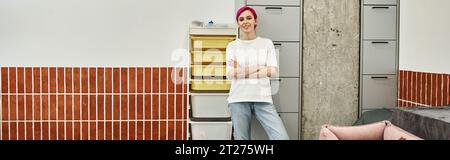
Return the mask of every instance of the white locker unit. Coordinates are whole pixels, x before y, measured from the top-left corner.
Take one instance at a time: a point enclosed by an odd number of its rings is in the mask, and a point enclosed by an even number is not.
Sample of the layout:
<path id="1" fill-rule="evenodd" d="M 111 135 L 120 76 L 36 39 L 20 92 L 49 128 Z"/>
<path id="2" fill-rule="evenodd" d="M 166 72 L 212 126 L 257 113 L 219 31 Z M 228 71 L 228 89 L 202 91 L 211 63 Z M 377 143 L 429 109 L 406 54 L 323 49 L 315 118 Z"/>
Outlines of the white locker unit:
<path id="1" fill-rule="evenodd" d="M 246 5 L 255 9 L 258 15 L 258 20 L 257 35 L 261 37 L 271 39 L 274 43 L 277 53 L 277 58 L 279 66 L 280 77 L 271 80 L 272 91 L 274 104 L 283 121 L 291 140 L 296 140 L 300 139 L 300 133 L 301 97 L 301 64 L 302 60 L 301 47 L 301 9 L 302 0 L 236 0 L 236 10 L 243 5 Z M 268 138 L 261 126 L 254 117 L 252 124 L 252 139 L 268 139 Z"/>
<path id="2" fill-rule="evenodd" d="M 361 20 L 362 24 L 361 29 L 361 49 L 360 102 L 360 113 L 370 110 L 384 108 L 392 108 L 396 107 L 397 97 L 398 57 L 399 49 L 398 44 L 399 13 L 399 0 L 362 0 L 361 13 Z"/>

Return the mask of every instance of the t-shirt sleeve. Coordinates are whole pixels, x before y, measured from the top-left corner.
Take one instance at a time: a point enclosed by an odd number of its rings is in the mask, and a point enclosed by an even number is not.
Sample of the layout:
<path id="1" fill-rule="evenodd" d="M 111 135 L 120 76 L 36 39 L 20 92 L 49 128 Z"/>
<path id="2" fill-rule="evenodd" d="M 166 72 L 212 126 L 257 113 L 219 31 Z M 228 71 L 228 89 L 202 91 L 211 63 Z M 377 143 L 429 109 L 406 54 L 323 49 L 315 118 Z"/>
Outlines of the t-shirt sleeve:
<path id="1" fill-rule="evenodd" d="M 227 74 L 231 71 L 232 67 L 229 63 L 230 60 L 234 59 L 235 55 L 235 53 L 234 53 L 236 49 L 234 47 L 231 43 L 227 46 L 226 51 L 226 70 L 227 76 L 229 75 Z M 228 77 L 226 77 L 228 78 L 230 77 Z"/>
<path id="2" fill-rule="evenodd" d="M 270 67 L 278 67 L 277 52 L 277 51 L 272 41 L 269 40 L 267 44 L 268 49 L 267 66 Z"/>

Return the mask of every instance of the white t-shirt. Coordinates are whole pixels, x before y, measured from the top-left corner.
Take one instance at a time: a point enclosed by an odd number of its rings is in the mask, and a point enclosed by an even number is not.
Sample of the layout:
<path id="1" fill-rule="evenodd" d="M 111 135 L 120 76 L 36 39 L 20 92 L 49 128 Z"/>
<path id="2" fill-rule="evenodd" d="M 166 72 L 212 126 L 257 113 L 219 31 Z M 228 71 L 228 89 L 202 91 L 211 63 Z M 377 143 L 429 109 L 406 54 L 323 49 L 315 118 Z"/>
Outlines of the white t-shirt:
<path id="1" fill-rule="evenodd" d="M 227 64 L 231 59 L 232 60 L 236 60 L 240 66 L 241 69 L 247 66 L 255 66 L 257 65 L 270 67 L 274 67 L 278 68 L 277 60 L 276 55 L 276 51 L 273 42 L 269 39 L 257 37 L 256 39 L 252 40 L 241 40 L 239 39 L 232 42 L 227 46 L 226 54 Z M 254 78 L 252 79 L 233 79 L 231 85 L 228 101 L 229 103 L 244 102 L 262 102 L 273 103 L 272 98 L 270 82 L 270 78 L 262 78 L 258 79 Z M 228 63 L 226 69 L 227 74 L 231 71 L 232 68 Z"/>

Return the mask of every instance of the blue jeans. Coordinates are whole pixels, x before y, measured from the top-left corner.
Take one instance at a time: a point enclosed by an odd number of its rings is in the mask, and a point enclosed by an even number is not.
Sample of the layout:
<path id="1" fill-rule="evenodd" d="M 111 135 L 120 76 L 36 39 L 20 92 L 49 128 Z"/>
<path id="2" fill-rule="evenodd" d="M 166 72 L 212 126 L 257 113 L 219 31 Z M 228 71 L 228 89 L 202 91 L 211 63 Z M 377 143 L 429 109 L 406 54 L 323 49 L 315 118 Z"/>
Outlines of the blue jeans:
<path id="1" fill-rule="evenodd" d="M 240 102 L 238 103 L 230 103 L 229 106 L 231 114 L 232 121 L 234 129 L 234 138 L 237 140 L 250 140 L 251 134 L 251 123 L 253 115 L 254 114 L 266 132 L 270 140 L 290 140 L 284 125 L 275 108 L 273 104 L 269 103 L 257 102 Z"/>

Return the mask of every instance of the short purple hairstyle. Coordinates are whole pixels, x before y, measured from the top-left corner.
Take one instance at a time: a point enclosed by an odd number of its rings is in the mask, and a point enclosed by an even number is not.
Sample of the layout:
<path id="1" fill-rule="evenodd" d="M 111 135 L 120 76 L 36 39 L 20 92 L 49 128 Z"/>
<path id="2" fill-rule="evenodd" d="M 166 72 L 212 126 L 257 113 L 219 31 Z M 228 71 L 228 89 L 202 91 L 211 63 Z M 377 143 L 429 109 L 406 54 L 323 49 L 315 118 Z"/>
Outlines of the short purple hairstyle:
<path id="1" fill-rule="evenodd" d="M 255 20 L 257 19 L 257 15 L 255 10 L 253 8 L 246 6 L 241 7 L 237 12 L 236 15 L 236 21 L 238 21 L 239 17 L 243 12 L 248 10 L 249 11 L 251 12 L 255 19 Z"/>

